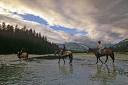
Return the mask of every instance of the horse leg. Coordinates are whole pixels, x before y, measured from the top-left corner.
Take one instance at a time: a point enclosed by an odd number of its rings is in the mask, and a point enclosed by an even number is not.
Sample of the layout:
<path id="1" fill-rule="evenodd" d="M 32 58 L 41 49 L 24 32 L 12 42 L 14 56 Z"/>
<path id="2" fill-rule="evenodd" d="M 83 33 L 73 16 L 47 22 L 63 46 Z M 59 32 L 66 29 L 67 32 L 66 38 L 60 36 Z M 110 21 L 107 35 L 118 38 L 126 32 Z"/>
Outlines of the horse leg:
<path id="1" fill-rule="evenodd" d="M 108 59 L 108 55 L 106 55 L 106 59 L 104 65 L 106 63 Z"/>
<path id="2" fill-rule="evenodd" d="M 103 65 L 103 63 L 102 61 L 99 56 L 99 59 Z"/>
<path id="3" fill-rule="evenodd" d="M 110 56 L 113 61 L 114 64 L 115 56 L 114 58 L 114 54 L 113 52 Z"/>
<path id="4" fill-rule="evenodd" d="M 73 59 L 73 55 L 71 53 L 69 56 L 69 60 L 70 60 L 69 64 L 71 64 Z"/>
<path id="5" fill-rule="evenodd" d="M 59 55 L 59 59 L 58 63 L 60 63 L 60 57 Z"/>
<path id="6" fill-rule="evenodd" d="M 69 64 L 71 64 L 73 59 L 72 55 L 69 55 Z"/>
<path id="7" fill-rule="evenodd" d="M 71 64 L 73 60 L 73 55 L 71 53 Z"/>
<path id="8" fill-rule="evenodd" d="M 65 63 L 65 59 L 63 57 L 64 65 Z"/>
<path id="9" fill-rule="evenodd" d="M 63 60 L 65 65 L 65 60 L 63 55 Z"/>
<path id="10" fill-rule="evenodd" d="M 97 60 L 96 65 L 98 62 L 98 57 L 96 55 Z"/>

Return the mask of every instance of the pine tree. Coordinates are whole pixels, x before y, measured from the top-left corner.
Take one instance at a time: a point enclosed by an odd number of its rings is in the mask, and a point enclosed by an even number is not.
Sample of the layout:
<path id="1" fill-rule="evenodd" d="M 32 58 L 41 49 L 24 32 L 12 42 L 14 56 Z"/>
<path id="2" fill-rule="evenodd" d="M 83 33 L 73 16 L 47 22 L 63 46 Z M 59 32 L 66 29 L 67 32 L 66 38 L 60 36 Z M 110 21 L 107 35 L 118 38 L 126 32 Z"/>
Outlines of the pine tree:
<path id="1" fill-rule="evenodd" d="M 30 53 L 39 54 L 53 53 L 58 47 L 57 45 L 48 41 L 46 36 L 41 36 L 41 33 L 36 33 L 35 30 L 30 29 L 29 31 L 25 25 L 23 28 L 19 28 L 18 25 L 15 26 L 11 25 L 8 24 L 7 26 L 5 22 L 4 21 L 1 25 L 0 23 L 0 42 L 1 40 L 0 45 L 0 53 L 17 53 L 17 51 L 23 48 Z"/>

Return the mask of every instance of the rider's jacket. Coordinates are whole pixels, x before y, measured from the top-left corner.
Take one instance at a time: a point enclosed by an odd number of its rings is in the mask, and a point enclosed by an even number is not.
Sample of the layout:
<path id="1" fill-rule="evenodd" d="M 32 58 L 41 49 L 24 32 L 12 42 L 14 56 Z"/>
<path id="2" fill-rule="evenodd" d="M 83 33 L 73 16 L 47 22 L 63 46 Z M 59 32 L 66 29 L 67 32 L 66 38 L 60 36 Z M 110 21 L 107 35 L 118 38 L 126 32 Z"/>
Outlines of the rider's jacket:
<path id="1" fill-rule="evenodd" d="M 98 49 L 104 49 L 104 46 L 103 45 L 98 43 L 97 46 Z"/>

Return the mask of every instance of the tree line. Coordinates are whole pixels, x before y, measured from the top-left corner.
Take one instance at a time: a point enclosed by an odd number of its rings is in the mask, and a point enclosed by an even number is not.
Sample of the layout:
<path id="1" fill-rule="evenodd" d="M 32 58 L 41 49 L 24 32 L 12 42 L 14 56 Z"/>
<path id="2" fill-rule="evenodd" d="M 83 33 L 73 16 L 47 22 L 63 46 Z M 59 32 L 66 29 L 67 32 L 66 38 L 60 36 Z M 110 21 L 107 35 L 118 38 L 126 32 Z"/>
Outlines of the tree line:
<path id="1" fill-rule="evenodd" d="M 58 50 L 58 46 L 55 44 L 49 41 L 48 41 L 46 36 L 41 36 L 41 33 L 36 33 L 35 30 L 29 29 L 28 30 L 26 26 L 25 26 L 21 28 L 17 26 L 19 25 L 12 26 L 14 25 L 7 24 L 4 22 L 3 21 L 0 25 L 0 54 L 3 54 L 16 53 L 22 49 L 25 51 L 26 51 L 33 54 L 42 54 L 53 53 L 57 48 Z"/>

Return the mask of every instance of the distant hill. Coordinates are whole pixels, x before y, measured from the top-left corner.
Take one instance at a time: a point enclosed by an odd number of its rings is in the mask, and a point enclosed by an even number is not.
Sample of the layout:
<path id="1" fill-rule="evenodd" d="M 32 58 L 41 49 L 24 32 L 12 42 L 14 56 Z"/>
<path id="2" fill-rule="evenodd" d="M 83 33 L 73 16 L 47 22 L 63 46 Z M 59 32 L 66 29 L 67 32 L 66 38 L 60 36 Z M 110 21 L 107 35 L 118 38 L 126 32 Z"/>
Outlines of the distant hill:
<path id="1" fill-rule="evenodd" d="M 113 46 L 113 47 L 115 51 L 128 52 L 128 39 L 126 39 L 114 45 Z"/>
<path id="2" fill-rule="evenodd" d="M 85 43 L 81 44 L 84 45 L 88 47 L 89 48 L 96 48 L 97 44 L 96 42 L 91 42 L 89 43 Z M 107 48 L 109 48 L 113 46 L 113 45 L 109 43 L 108 44 L 104 44 L 103 42 L 103 46 Z"/>
<path id="3" fill-rule="evenodd" d="M 87 48 L 96 48 L 97 44 L 97 42 L 95 41 L 87 41 L 79 44 L 89 47 Z M 107 44 L 103 43 L 104 47 L 107 47 L 108 48 L 112 46 L 112 44 L 108 43 Z"/>
<path id="4" fill-rule="evenodd" d="M 69 42 L 67 43 L 65 43 L 66 49 L 69 50 L 76 52 L 87 52 L 89 48 L 85 45 L 81 43 Z M 58 47 L 63 48 L 63 45 L 61 44 L 58 45 L 60 46 Z"/>
<path id="5" fill-rule="evenodd" d="M 69 42 L 65 43 L 65 45 L 67 50 L 71 50 L 75 52 L 86 52 L 90 49 L 88 48 L 96 48 L 96 44 L 98 44 L 96 42 L 84 43 L 80 43 L 72 42 Z M 113 45 L 109 44 L 104 44 L 105 47 L 111 47 Z M 60 48 L 63 48 L 63 44 L 58 44 Z"/>

